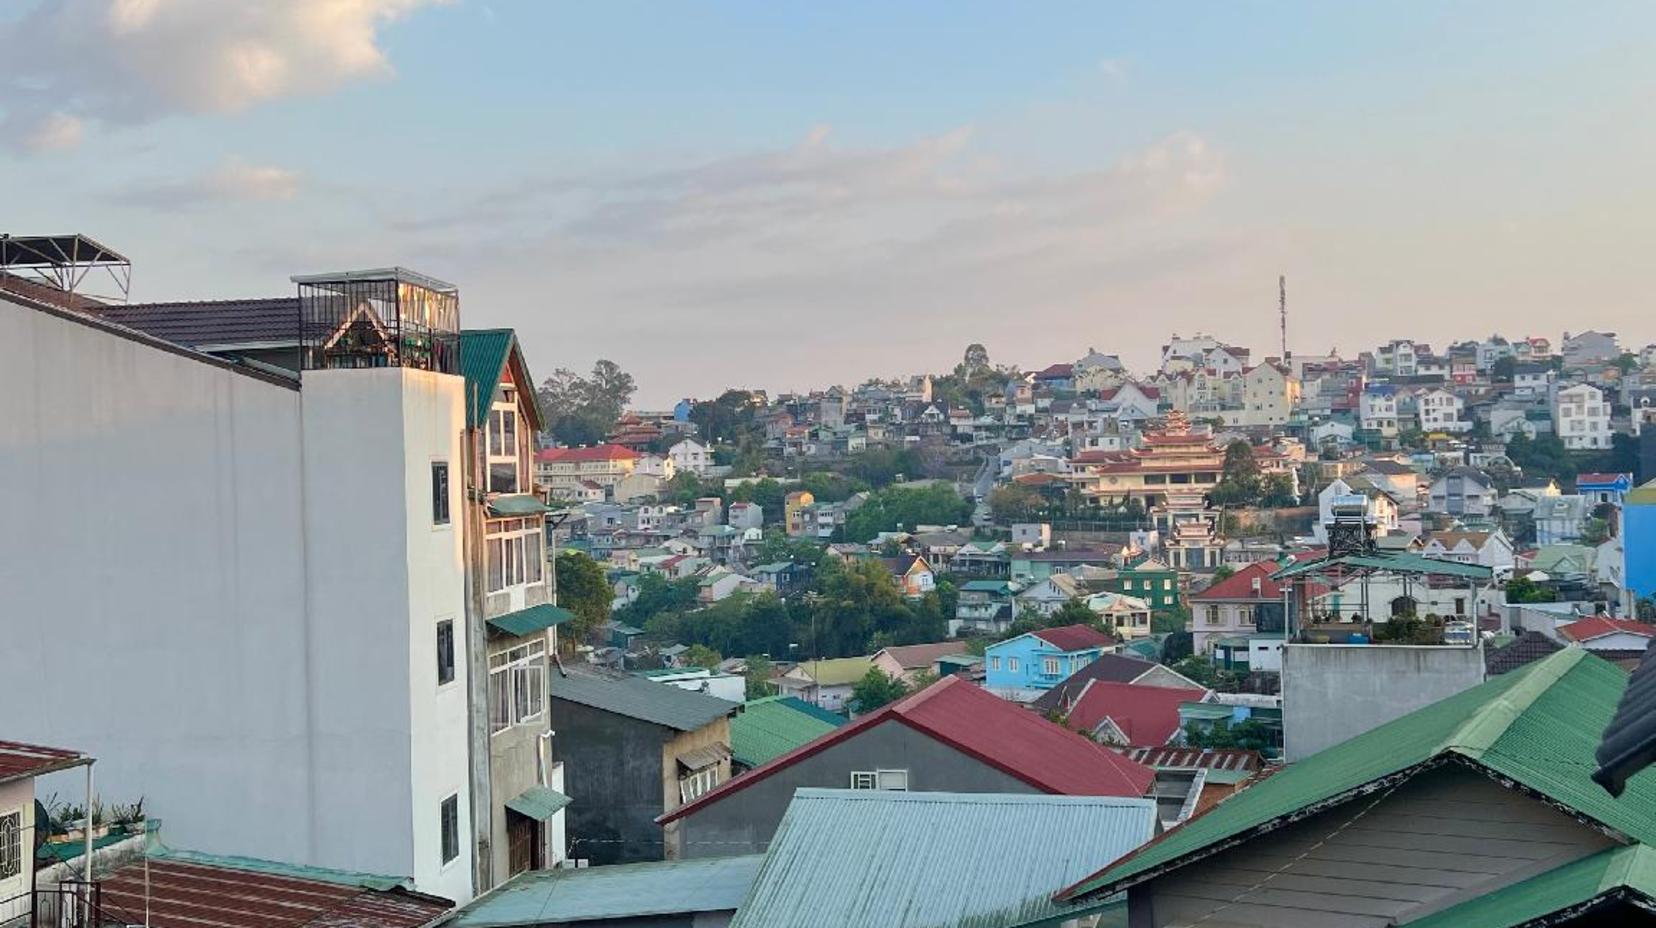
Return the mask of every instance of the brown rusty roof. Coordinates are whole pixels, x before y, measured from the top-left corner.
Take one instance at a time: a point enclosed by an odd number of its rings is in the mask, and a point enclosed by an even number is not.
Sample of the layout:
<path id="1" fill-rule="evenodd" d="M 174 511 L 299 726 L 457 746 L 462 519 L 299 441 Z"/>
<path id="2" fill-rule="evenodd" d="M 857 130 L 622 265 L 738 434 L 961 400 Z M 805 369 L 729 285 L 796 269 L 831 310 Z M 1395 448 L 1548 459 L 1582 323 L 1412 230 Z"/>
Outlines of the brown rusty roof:
<path id="1" fill-rule="evenodd" d="M 91 763 L 92 759 L 81 753 L 69 750 L 0 740 L 0 783 L 36 776 Z"/>
<path id="2" fill-rule="evenodd" d="M 148 914 L 150 928 L 400 928 L 421 928 L 452 907 L 449 901 L 398 889 L 378 890 L 355 885 L 267 873 L 219 865 L 153 858 L 148 862 L 146 907 L 146 868 L 142 861 L 130 864 L 102 879 L 103 907 L 108 915 L 128 917 L 140 925 Z"/>

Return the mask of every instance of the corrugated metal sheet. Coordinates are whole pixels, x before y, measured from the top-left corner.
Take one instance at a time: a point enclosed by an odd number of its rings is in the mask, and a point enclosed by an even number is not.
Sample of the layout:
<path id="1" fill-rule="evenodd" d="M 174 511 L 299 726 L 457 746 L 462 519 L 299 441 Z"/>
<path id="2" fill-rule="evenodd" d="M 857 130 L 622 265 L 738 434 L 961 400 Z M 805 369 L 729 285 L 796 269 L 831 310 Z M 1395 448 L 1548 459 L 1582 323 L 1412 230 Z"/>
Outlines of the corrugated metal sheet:
<path id="1" fill-rule="evenodd" d="M 452 907 L 447 901 L 399 890 L 386 890 L 171 859 L 150 859 L 147 870 L 142 862 L 130 864 L 102 878 L 104 907 L 113 915 L 123 915 L 142 925 L 147 912 L 150 928 L 297 928 L 421 928 Z"/>
<path id="2" fill-rule="evenodd" d="M 469 428 L 478 428 L 485 419 L 503 375 L 508 357 L 515 344 L 515 332 L 510 329 L 485 329 L 481 330 L 462 330 L 460 334 L 460 371 L 465 380 L 467 419 Z"/>
<path id="3" fill-rule="evenodd" d="M 537 497 L 529 494 L 515 494 L 517 495 L 497 496 L 489 499 L 487 503 L 490 515 L 497 517 L 508 517 L 537 515 L 554 511 Z"/>
<path id="4" fill-rule="evenodd" d="M 91 759 L 81 753 L 69 750 L 16 742 L 0 741 L 0 783 L 27 777 L 32 777 L 89 763 Z"/>
<path id="5" fill-rule="evenodd" d="M 574 618 L 574 614 L 566 609 L 548 604 L 541 604 L 488 619 L 485 623 L 492 629 L 509 636 L 523 636 L 561 624 Z"/>
<path id="6" fill-rule="evenodd" d="M 1051 896 L 1071 881 L 1148 841 L 1155 828 L 1155 803 L 1147 799 L 799 789 L 785 814 L 753 887 L 738 912 L 731 928 L 877 928 L 1008 928 L 1065 916 Z"/>
<path id="7" fill-rule="evenodd" d="M 760 855 L 743 856 L 630 864 L 578 869 L 560 869 L 523 874 L 460 910 L 447 924 L 460 928 L 502 928 L 610 919 L 614 920 L 706 912 L 733 912 L 748 891 L 764 857 Z"/>
<path id="8" fill-rule="evenodd" d="M 1445 754 L 1458 757 L 1535 790 L 1555 802 L 1640 842 L 1656 841 L 1656 779 L 1648 775 L 1632 778 L 1620 800 L 1609 796 L 1589 778 L 1598 734 L 1609 721 L 1626 680 L 1625 671 L 1578 648 L 1571 648 L 1405 716 L 1295 763 L 1176 829 L 1122 863 L 1076 886 L 1070 897 L 1113 892 L 1163 868 L 1190 860 L 1309 810 L 1337 804 L 1382 781 Z"/>
<path id="9" fill-rule="evenodd" d="M 1642 844 L 1603 851 L 1408 924 L 1412 928 L 1462 928 L 1467 925 L 1482 928 L 1516 928 L 1565 910 L 1614 894 L 1629 893 L 1649 904 L 1656 896 L 1656 852 Z"/>
<path id="10" fill-rule="evenodd" d="M 776 696 L 747 701 L 744 705 L 744 711 L 731 721 L 731 745 L 735 761 L 749 767 L 755 767 L 810 742 L 844 724 L 845 720 L 827 713 L 793 697 Z"/>
<path id="11" fill-rule="evenodd" d="M 505 803 L 506 808 L 537 821 L 546 821 L 571 802 L 571 798 L 549 787 L 534 786 Z"/>
<path id="12" fill-rule="evenodd" d="M 572 670 L 565 674 L 552 676 L 550 693 L 554 699 L 573 702 L 681 731 L 697 730 L 720 718 L 740 711 L 741 704 L 624 674 L 609 674 L 588 670 Z"/>

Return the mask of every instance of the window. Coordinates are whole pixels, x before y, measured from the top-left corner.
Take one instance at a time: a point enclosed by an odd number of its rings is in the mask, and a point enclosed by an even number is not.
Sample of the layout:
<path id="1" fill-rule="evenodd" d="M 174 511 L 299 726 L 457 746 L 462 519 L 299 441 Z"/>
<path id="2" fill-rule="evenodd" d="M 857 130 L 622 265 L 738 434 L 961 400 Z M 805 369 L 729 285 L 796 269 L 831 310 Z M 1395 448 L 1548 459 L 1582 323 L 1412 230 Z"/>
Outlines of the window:
<path id="1" fill-rule="evenodd" d="M 1173 587 L 1173 581 L 1170 579 L 1162 579 L 1162 589 L 1165 591 L 1171 591 Z"/>
<path id="2" fill-rule="evenodd" d="M 545 640 L 536 640 L 489 657 L 489 707 L 491 734 L 500 732 L 512 726 L 536 719 L 543 713 L 545 704 Z"/>
<path id="3" fill-rule="evenodd" d="M 719 766 L 715 764 L 690 772 L 680 778 L 681 801 L 687 803 L 706 793 L 718 785 Z"/>
<path id="4" fill-rule="evenodd" d="M 1009 657 L 1007 660 L 1007 668 L 1009 672 L 1017 673 L 1020 669 L 1020 660 L 1016 657 Z"/>
<path id="5" fill-rule="evenodd" d="M 436 640 L 437 680 L 439 686 L 452 682 L 455 678 L 454 622 L 450 618 L 437 623 Z"/>
<path id="6" fill-rule="evenodd" d="M 855 771 L 851 773 L 851 789 L 863 790 L 908 791 L 908 771 L 904 769 L 880 769 L 872 771 Z"/>
<path id="7" fill-rule="evenodd" d="M 22 841 L 21 810 L 0 815 L 0 881 L 16 877 L 22 872 Z"/>
<path id="8" fill-rule="evenodd" d="M 1251 626 L 1255 624 L 1255 606 L 1243 606 L 1239 608 L 1239 618 L 1240 624 Z"/>
<path id="9" fill-rule="evenodd" d="M 445 461 L 431 463 L 431 477 L 433 524 L 438 526 L 450 524 L 449 464 Z"/>
<path id="10" fill-rule="evenodd" d="M 541 582 L 545 568 L 541 521 L 532 519 L 509 519 L 489 523 L 486 530 L 487 574 L 487 592 L 494 593 L 516 586 Z"/>
<path id="11" fill-rule="evenodd" d="M 1216 605 L 1210 605 L 1205 608 L 1205 619 L 1207 624 L 1212 625 L 1221 625 L 1220 608 Z"/>
<path id="12" fill-rule="evenodd" d="M 998 672 L 1001 668 L 1001 658 L 998 656 L 990 656 L 990 669 Z"/>
<path id="13" fill-rule="evenodd" d="M 503 387 L 498 400 L 491 407 L 488 425 L 487 448 L 488 491 L 496 493 L 517 493 L 523 490 L 520 472 L 520 459 L 518 441 L 518 414 L 515 388 Z"/>
<path id="14" fill-rule="evenodd" d="M 442 801 L 440 808 L 441 849 L 442 863 L 446 865 L 459 857 L 459 846 L 458 795 L 452 795 Z"/>
<path id="15" fill-rule="evenodd" d="M 1060 660 L 1056 657 L 1044 657 L 1042 663 L 1043 674 L 1055 676 L 1060 673 Z"/>

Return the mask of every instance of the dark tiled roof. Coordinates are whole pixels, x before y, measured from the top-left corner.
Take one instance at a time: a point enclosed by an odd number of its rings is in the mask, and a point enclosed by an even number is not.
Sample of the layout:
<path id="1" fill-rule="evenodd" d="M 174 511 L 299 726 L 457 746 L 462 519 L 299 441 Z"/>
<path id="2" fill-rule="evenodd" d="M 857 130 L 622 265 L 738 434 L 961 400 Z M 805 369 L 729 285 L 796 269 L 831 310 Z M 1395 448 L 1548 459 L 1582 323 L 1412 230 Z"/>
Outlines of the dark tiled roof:
<path id="1" fill-rule="evenodd" d="M 552 698 L 568 701 L 681 731 L 694 731 L 740 710 L 741 704 L 628 675 L 573 670 L 564 675 L 554 675 L 551 680 Z"/>
<path id="2" fill-rule="evenodd" d="M 297 345 L 299 329 L 299 308 L 297 296 L 268 298 L 154 303 L 108 304 L 91 310 L 99 317 L 186 347 L 212 349 L 258 345 Z"/>
<path id="3" fill-rule="evenodd" d="M 1049 644 L 1066 652 L 1070 652 L 1108 646 L 1114 643 L 1114 637 L 1082 623 L 1063 626 L 1036 630 L 1032 634 Z"/>
<path id="4" fill-rule="evenodd" d="M 1117 654 L 1106 653 L 1101 655 L 1044 693 L 1033 703 L 1033 707 L 1044 713 L 1056 711 L 1064 712 L 1089 681 L 1130 683 L 1157 665 L 1152 662 Z"/>
<path id="5" fill-rule="evenodd" d="M 1537 631 L 1527 631 L 1513 641 L 1499 648 L 1485 651 L 1486 676 L 1494 676 L 1507 673 L 1541 659 L 1563 648 L 1562 644 Z"/>

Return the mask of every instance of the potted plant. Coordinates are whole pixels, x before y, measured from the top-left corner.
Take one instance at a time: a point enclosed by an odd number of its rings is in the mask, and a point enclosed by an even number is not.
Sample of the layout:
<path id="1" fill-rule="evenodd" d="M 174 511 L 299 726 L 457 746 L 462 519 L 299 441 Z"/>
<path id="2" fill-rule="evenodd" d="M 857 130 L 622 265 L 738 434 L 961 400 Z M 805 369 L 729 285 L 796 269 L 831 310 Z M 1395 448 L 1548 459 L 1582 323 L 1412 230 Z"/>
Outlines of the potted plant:
<path id="1" fill-rule="evenodd" d="M 114 832 L 125 834 L 142 834 L 146 829 L 147 820 L 143 808 L 143 798 L 141 797 L 136 801 L 127 805 L 115 804 L 110 807 L 111 828 Z"/>

